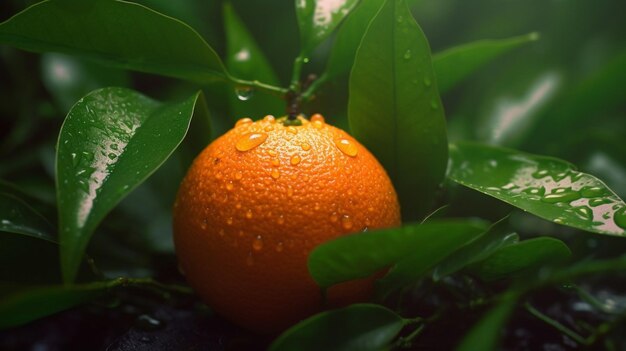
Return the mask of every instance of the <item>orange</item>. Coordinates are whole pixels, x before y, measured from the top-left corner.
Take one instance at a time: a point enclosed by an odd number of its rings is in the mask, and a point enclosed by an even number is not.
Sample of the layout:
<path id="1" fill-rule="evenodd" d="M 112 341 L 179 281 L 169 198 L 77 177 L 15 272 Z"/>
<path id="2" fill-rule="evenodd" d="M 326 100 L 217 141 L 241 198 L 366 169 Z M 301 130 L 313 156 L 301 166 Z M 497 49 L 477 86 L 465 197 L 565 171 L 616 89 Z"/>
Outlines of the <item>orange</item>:
<path id="1" fill-rule="evenodd" d="M 246 118 L 239 120 L 234 128 L 211 143 L 195 160 L 181 184 L 174 207 L 174 240 L 180 267 L 192 287 L 215 311 L 237 324 L 253 331 L 264 333 L 280 331 L 325 307 L 320 289 L 311 278 L 307 269 L 307 257 L 311 250 L 321 243 L 349 233 L 400 225 L 400 212 L 396 193 L 384 169 L 368 150 L 345 132 L 325 123 L 322 115 L 314 115 L 310 121 L 300 116 L 301 126 L 284 126 L 286 118 L 276 119 L 270 115 L 256 122 Z M 356 302 L 367 298 L 372 289 L 373 278 L 338 284 L 328 291 L 328 302 L 333 306 Z"/>

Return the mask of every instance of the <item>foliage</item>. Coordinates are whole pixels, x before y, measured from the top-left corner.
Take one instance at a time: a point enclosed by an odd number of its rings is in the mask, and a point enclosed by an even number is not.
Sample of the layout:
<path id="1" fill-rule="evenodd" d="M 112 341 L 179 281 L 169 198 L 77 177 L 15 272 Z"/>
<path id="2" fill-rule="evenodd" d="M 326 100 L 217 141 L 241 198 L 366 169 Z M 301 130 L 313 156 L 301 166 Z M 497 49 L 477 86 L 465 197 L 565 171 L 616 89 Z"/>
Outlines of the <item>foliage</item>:
<path id="1" fill-rule="evenodd" d="M 373 152 L 390 175 L 401 199 L 404 226 L 352 235 L 318 246 L 309 256 L 309 272 L 323 290 L 344 281 L 380 274 L 375 301 L 320 313 L 292 327 L 270 344 L 272 350 L 327 349 L 345 350 L 418 348 L 436 340 L 445 348 L 472 350 L 511 344 L 521 312 L 579 346 L 619 349 L 626 344 L 618 329 L 626 314 L 624 306 L 608 306 L 601 292 L 621 293 L 614 281 L 623 279 L 626 226 L 626 169 L 621 84 L 626 76 L 622 28 L 600 25 L 605 17 L 624 11 L 621 4 L 585 4 L 578 7 L 535 1 L 544 11 L 537 17 L 534 5 L 521 2 L 494 5 L 487 2 L 380 0 L 297 0 L 292 8 L 277 0 L 254 4 L 237 1 L 205 5 L 189 0 L 173 6 L 162 0 L 125 1 L 117 0 L 78 1 L 46 0 L 27 7 L 27 1 L 13 0 L 0 5 L 0 55 L 1 95 L 0 100 L 0 290 L 0 329 L 13 328 L 90 301 L 118 298 L 131 286 L 187 294 L 187 287 L 156 282 L 163 269 L 153 262 L 172 256 L 170 207 L 182 175 L 198 151 L 240 117 L 299 112 L 308 115 L 323 113 L 329 123 L 344 127 Z M 596 313 L 593 321 L 543 313 L 534 300 L 555 290 Z M 176 275 L 165 280 L 179 284 L 183 277 Z"/>

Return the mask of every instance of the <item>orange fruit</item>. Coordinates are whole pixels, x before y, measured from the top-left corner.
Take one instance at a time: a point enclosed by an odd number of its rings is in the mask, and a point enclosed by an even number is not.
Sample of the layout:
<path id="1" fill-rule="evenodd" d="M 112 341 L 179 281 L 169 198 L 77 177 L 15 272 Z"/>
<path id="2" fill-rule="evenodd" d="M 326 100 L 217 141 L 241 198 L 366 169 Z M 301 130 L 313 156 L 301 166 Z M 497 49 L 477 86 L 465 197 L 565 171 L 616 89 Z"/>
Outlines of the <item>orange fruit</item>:
<path id="1" fill-rule="evenodd" d="M 284 126 L 285 117 L 277 120 L 272 115 L 256 122 L 246 118 L 239 120 L 234 128 L 211 143 L 195 160 L 181 184 L 174 207 L 174 240 L 180 267 L 192 287 L 215 311 L 237 324 L 253 331 L 264 333 L 280 331 L 325 307 L 320 289 L 309 275 L 307 268 L 307 257 L 311 250 L 321 243 L 340 236 L 369 229 L 400 225 L 400 212 L 396 193 L 384 169 L 370 152 L 345 132 L 325 123 L 322 116 L 314 115 L 310 121 L 300 116 L 301 126 Z M 372 290 L 373 277 L 337 285 L 328 290 L 328 301 L 331 307 L 367 299 Z"/>

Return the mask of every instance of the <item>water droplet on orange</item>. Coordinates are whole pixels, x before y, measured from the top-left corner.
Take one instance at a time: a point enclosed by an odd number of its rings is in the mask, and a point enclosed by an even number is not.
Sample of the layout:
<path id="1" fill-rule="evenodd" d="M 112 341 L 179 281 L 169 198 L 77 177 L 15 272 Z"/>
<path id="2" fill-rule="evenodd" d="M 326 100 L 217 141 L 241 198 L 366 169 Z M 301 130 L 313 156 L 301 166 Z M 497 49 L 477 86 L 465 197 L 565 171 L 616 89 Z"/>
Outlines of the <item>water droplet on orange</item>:
<path id="1" fill-rule="evenodd" d="M 325 122 L 325 118 L 320 114 L 314 114 L 310 119 L 311 122 L 319 122 L 323 123 Z"/>
<path id="2" fill-rule="evenodd" d="M 271 164 L 276 167 L 280 165 L 280 160 L 278 158 L 274 158 L 271 160 Z"/>
<path id="3" fill-rule="evenodd" d="M 245 216 L 247 217 L 245 218 L 251 219 L 253 216 L 252 212 L 249 208 L 246 212 Z"/>
<path id="4" fill-rule="evenodd" d="M 368 228 L 371 224 L 371 222 L 369 218 L 366 218 L 364 224 L 365 222 L 365 224 Z"/>
<path id="5" fill-rule="evenodd" d="M 252 248 L 256 251 L 258 251 L 262 250 L 263 246 L 263 241 L 261 235 L 257 235 L 254 239 L 252 244 Z"/>
<path id="6" fill-rule="evenodd" d="M 349 140 L 344 138 L 340 138 L 342 139 L 337 139 L 336 138 L 335 143 L 338 149 L 348 156 L 353 157 L 357 156 L 358 150 L 356 144 L 355 144 Z"/>
<path id="7" fill-rule="evenodd" d="M 272 123 L 275 123 L 276 120 L 274 116 L 272 115 L 266 115 L 263 119 L 264 121 Z"/>
<path id="8" fill-rule="evenodd" d="M 324 124 L 324 122 L 318 121 L 313 121 L 312 124 L 314 128 L 319 129 L 323 128 Z"/>
<path id="9" fill-rule="evenodd" d="M 215 178 L 219 180 L 221 180 L 223 177 L 223 173 L 219 172 L 215 174 Z"/>
<path id="10" fill-rule="evenodd" d="M 301 144 L 301 148 L 305 151 L 307 151 L 311 149 L 311 145 L 305 142 Z"/>
<path id="11" fill-rule="evenodd" d="M 330 221 L 334 223 L 338 221 L 339 218 L 337 214 L 336 213 L 332 213 L 334 214 L 331 214 L 330 219 Z"/>
<path id="12" fill-rule="evenodd" d="M 267 153 L 271 156 L 273 157 L 277 155 L 277 152 L 274 150 L 268 150 Z"/>
<path id="13" fill-rule="evenodd" d="M 228 225 L 232 225 L 233 223 L 233 219 L 234 218 L 230 217 L 226 219 L 228 220 L 226 221 Z"/>
<path id="14" fill-rule="evenodd" d="M 235 179 L 237 180 L 241 180 L 243 176 L 242 172 L 241 171 L 237 171 L 235 174 Z"/>
<path id="15" fill-rule="evenodd" d="M 279 242 L 276 246 L 276 251 L 278 252 L 282 252 L 284 248 L 284 244 L 281 242 Z"/>
<path id="16" fill-rule="evenodd" d="M 318 210 L 320 209 L 320 205 L 319 203 L 315 203 L 314 206 L 314 210 Z"/>
<path id="17" fill-rule="evenodd" d="M 341 219 L 342 225 L 343 228 L 347 230 L 351 229 L 353 227 L 353 223 L 352 220 L 349 215 L 343 215 Z"/>
<path id="18" fill-rule="evenodd" d="M 280 173 L 277 169 L 273 169 L 271 173 L 271 177 L 275 179 L 278 179 L 280 177 Z"/>
<path id="19" fill-rule="evenodd" d="M 277 220 L 277 223 L 281 225 L 284 224 L 285 220 L 283 215 L 280 215 Z"/>
<path id="20" fill-rule="evenodd" d="M 250 133 L 246 133 L 237 141 L 235 146 L 238 151 L 244 152 L 252 149 L 260 145 L 267 139 L 268 135 L 265 133 L 257 133 L 254 132 Z"/>
<path id="21" fill-rule="evenodd" d="M 234 188 L 234 186 L 232 182 L 230 182 L 226 184 L 226 188 L 228 191 L 232 191 Z"/>
<path id="22" fill-rule="evenodd" d="M 208 220 L 204 219 L 201 224 L 201 226 L 202 230 L 206 230 L 207 228 L 207 221 Z"/>
<path id="23" fill-rule="evenodd" d="M 273 126 L 269 125 L 267 126 L 265 126 L 264 129 L 265 132 L 269 132 L 273 130 L 274 128 Z"/>
<path id="24" fill-rule="evenodd" d="M 288 133 L 295 134 L 293 135 L 297 134 L 297 130 L 296 127 L 292 126 L 288 126 L 287 128 L 286 126 L 286 130 Z"/>
<path id="25" fill-rule="evenodd" d="M 295 155 L 291 157 L 290 162 L 292 165 L 296 165 L 300 163 L 301 159 L 298 155 Z"/>
<path id="26" fill-rule="evenodd" d="M 240 119 L 236 122 L 235 127 L 237 127 L 239 126 L 253 123 L 252 119 L 245 117 Z"/>

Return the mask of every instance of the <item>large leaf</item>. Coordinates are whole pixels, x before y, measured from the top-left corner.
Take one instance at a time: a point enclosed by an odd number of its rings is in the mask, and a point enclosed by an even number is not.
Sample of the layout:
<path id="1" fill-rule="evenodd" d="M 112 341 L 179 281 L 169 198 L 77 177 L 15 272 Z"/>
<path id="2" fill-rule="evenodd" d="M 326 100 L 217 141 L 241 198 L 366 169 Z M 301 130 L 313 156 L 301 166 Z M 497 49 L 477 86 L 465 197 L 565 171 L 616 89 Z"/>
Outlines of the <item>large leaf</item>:
<path id="1" fill-rule="evenodd" d="M 504 294 L 496 306 L 492 307 L 479 322 L 475 324 L 465 336 L 459 345 L 456 349 L 458 351 L 490 350 L 496 350 L 500 339 L 502 335 L 502 329 L 513 312 L 519 298 L 519 293 L 515 291 L 509 291 Z"/>
<path id="2" fill-rule="evenodd" d="M 571 256 L 571 252 L 565 243 L 557 239 L 549 237 L 538 237 L 507 246 L 501 248 L 484 260 L 474 264 L 471 268 L 472 273 L 478 276 L 485 281 L 490 281 L 528 273 L 547 265 L 564 261 Z"/>
<path id="3" fill-rule="evenodd" d="M 300 31 L 301 47 L 301 52 L 304 56 L 308 56 L 311 52 L 329 36 L 337 26 L 357 4 L 360 0 L 295 0 L 297 18 Z"/>
<path id="4" fill-rule="evenodd" d="M 61 129 L 57 147 L 57 193 L 59 212 L 59 227 L 61 250 L 61 262 L 64 280 L 68 282 L 73 281 L 79 262 L 91 235 L 101 220 L 120 200 L 158 168 L 178 146 L 187 132 L 197 102 L 200 98 L 200 93 L 195 94 L 186 100 L 178 103 L 160 103 L 131 90 L 122 88 L 106 88 L 93 92 L 82 99 L 72 108 Z"/>
<path id="5" fill-rule="evenodd" d="M 526 43 L 538 40 L 540 35 L 534 32 L 529 34 L 505 39 L 491 40 L 482 40 L 453 47 L 437 54 L 433 58 L 433 63 L 440 92 L 445 92 L 479 68 L 505 53 Z"/>
<path id="6" fill-rule="evenodd" d="M 188 25 L 138 4 L 122 1 L 74 1 L 48 0 L 36 4 L 0 24 L 0 42 L 33 52 L 46 52 L 51 51 L 65 53 L 95 60 L 118 67 L 158 74 L 200 82 L 207 82 L 225 78 L 224 67 L 214 50 Z"/>
<path id="7" fill-rule="evenodd" d="M 224 8 L 224 20 L 226 39 L 226 64 L 230 73 L 239 78 L 259 81 L 273 85 L 278 85 L 279 81 L 270 64 L 250 33 L 236 13 L 230 3 L 225 3 Z M 253 95 L 251 88 L 238 88 L 235 92 L 230 94 L 230 102 L 232 118 L 237 119 L 244 117 L 251 117 L 255 119 L 267 114 L 282 115 L 285 109 L 285 103 L 277 96 L 266 94 L 259 94 Z"/>
<path id="8" fill-rule="evenodd" d="M 414 256 L 420 256 L 425 265 L 430 265 L 438 262 L 441 251 L 453 251 L 484 231 L 484 226 L 472 221 L 438 221 L 434 220 L 427 223 L 408 225 L 398 228 L 380 230 L 345 236 L 320 245 L 313 250 L 309 256 L 308 263 L 309 270 L 313 278 L 320 286 L 325 288 L 344 281 L 365 277 L 399 261 L 409 255 Z"/>
<path id="9" fill-rule="evenodd" d="M 4 329 L 19 326 L 42 317 L 50 315 L 67 309 L 93 299 L 101 295 L 111 288 L 124 283 L 123 278 L 106 282 L 100 282 L 78 285 L 59 285 L 35 287 L 20 287 L 0 285 L 0 329 Z"/>
<path id="10" fill-rule="evenodd" d="M 549 157 L 528 154 L 508 149 L 473 143 L 463 142 L 450 146 L 451 163 L 449 177 L 455 182 L 497 198 L 531 213 L 554 222 L 592 232 L 626 237 L 626 204 L 601 181 L 592 176 L 575 170 L 574 166 L 561 160 Z"/>
<path id="11" fill-rule="evenodd" d="M 377 282 L 377 292 L 379 296 L 385 297 L 392 292 L 415 283 L 425 275 L 444 259 L 482 235 L 487 229 L 485 223 L 467 221 L 463 222 L 441 221 L 438 226 L 429 231 L 424 231 L 417 233 L 415 241 L 411 247 L 410 254 L 393 266 L 385 276 Z M 425 227 L 437 222 L 433 221 L 424 224 Z"/>
<path id="12" fill-rule="evenodd" d="M 429 212 L 438 184 L 442 181 L 447 163 L 447 141 L 444 115 L 434 77 L 428 43 L 424 35 L 412 16 L 405 2 L 401 0 L 387 0 L 370 25 L 359 47 L 350 77 L 348 110 L 350 126 L 353 135 L 375 154 L 389 174 L 399 194 L 404 220 L 414 220 Z"/>
<path id="13" fill-rule="evenodd" d="M 271 351 L 309 350 L 364 351 L 375 351 L 386 349 L 390 343 L 405 325 L 405 321 L 392 311 L 382 306 L 366 304 L 357 304 L 342 309 L 320 313 L 299 323 L 285 332 L 273 342 L 269 349 Z"/>
<path id="14" fill-rule="evenodd" d="M 349 15 L 338 31 L 330 54 L 326 68 L 325 75 L 330 79 L 345 73 L 349 72 L 352 67 L 358 47 L 365 32 L 369 24 L 383 4 L 385 0 L 368 0 L 366 1 L 360 1 L 358 5 Z"/>

